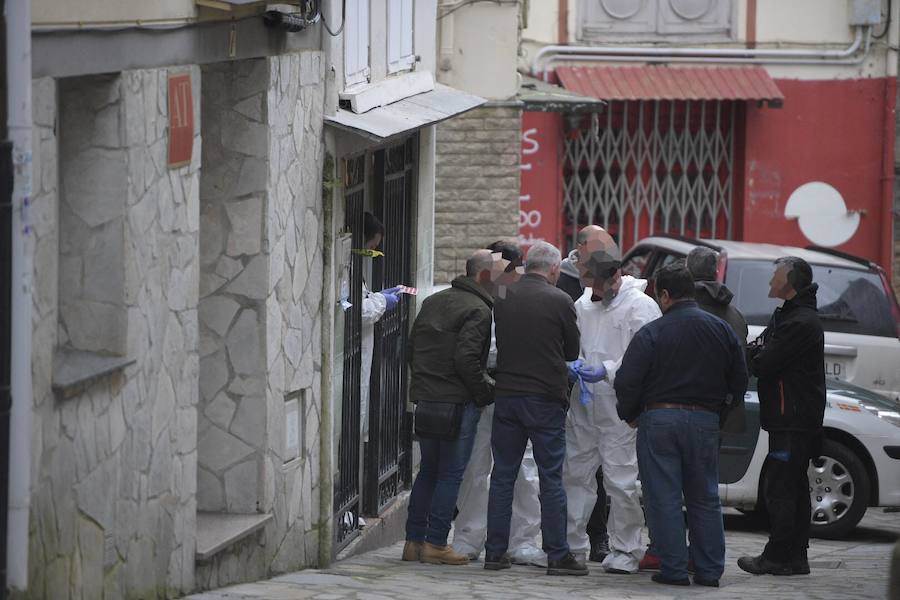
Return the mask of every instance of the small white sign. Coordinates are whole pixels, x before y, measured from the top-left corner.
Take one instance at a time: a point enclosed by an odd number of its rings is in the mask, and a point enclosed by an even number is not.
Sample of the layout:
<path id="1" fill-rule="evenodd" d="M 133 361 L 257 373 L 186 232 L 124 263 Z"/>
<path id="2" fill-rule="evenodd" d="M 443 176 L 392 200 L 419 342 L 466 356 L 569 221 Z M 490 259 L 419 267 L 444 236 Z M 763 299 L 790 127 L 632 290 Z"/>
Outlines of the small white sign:
<path id="1" fill-rule="evenodd" d="M 300 400 L 295 398 L 286 402 L 285 407 L 285 439 L 284 462 L 288 462 L 299 457 L 300 451 L 300 434 L 299 430 L 300 418 Z"/>

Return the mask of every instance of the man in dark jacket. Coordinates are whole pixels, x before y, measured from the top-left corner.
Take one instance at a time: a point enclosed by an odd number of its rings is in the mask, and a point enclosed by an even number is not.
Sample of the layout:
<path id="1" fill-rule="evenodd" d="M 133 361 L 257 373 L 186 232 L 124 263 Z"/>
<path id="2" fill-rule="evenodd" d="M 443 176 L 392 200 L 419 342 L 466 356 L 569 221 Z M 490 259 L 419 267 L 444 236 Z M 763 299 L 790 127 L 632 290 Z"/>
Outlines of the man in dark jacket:
<path id="1" fill-rule="evenodd" d="M 718 253 L 713 249 L 699 245 L 688 254 L 686 264 L 694 279 L 695 299 L 700 308 L 724 320 L 731 326 L 742 345 L 746 344 L 748 336 L 748 327 L 745 319 L 738 309 L 731 305 L 734 295 L 724 284 L 717 281 Z M 722 433 L 741 433 L 747 428 L 743 398 L 734 398 L 732 403 L 721 416 L 720 422 Z"/>
<path id="2" fill-rule="evenodd" d="M 809 574 L 807 552 L 810 528 L 811 509 L 807 471 L 810 459 L 819 454 L 825 405 L 824 333 L 817 311 L 817 284 L 813 283 L 810 265 L 798 257 L 784 257 L 775 261 L 775 270 L 770 283 L 769 297 L 784 299 L 783 305 L 776 309 L 767 327 L 748 351 L 751 373 L 758 377 L 761 427 L 769 433 L 769 451 L 763 470 L 766 475 L 763 493 L 770 522 L 769 540 L 762 554 L 756 557 L 740 557 L 738 566 L 749 573 L 778 575 Z"/>
<path id="3" fill-rule="evenodd" d="M 637 451 L 647 522 L 652 532 L 654 548 L 661 558 L 661 571 L 652 577 L 655 582 L 674 585 L 690 585 L 687 575 L 688 559 L 682 505 L 683 495 L 691 541 L 691 553 L 695 567 L 694 584 L 716 587 L 724 569 L 725 541 L 718 490 L 718 456 L 719 414 L 724 404 L 736 397 L 743 397 L 748 382 L 743 346 L 727 323 L 701 309 L 694 300 L 693 280 L 683 262 L 679 261 L 658 270 L 655 291 L 663 316 L 643 326 L 633 338 L 623 358 L 614 383 L 619 418 L 638 428 Z"/>
<path id="4" fill-rule="evenodd" d="M 467 556 L 454 552 L 447 542 L 460 484 L 471 453 L 481 409 L 493 401 L 493 383 L 485 370 L 491 339 L 493 278 L 503 269 L 489 250 L 478 250 L 466 262 L 466 275 L 453 280 L 450 287 L 424 300 L 411 332 L 408 351 L 411 360 L 410 379 L 410 398 L 416 405 L 417 432 L 421 430 L 418 421 L 428 415 L 441 426 L 447 421 L 459 419 L 457 435 L 451 440 L 420 435 L 421 464 L 410 495 L 403 560 L 442 564 L 466 564 Z M 438 406 L 448 412 L 437 411 Z"/>
<path id="5" fill-rule="evenodd" d="M 578 358 L 580 338 L 573 302 L 567 294 L 554 286 L 559 274 L 560 250 L 545 242 L 537 242 L 529 248 L 525 263 L 525 276 L 508 288 L 505 298 L 496 300 L 495 311 L 498 357 L 495 392 L 496 400 L 492 433 L 492 449 L 494 461 L 489 494 L 487 540 L 485 546 L 485 568 L 491 570 L 510 568 L 510 560 L 507 554 L 514 486 L 527 441 L 531 440 L 539 471 L 543 549 L 548 555 L 548 575 L 587 575 L 587 568 L 574 558 L 566 540 L 566 497 L 562 482 L 562 470 L 565 457 L 565 422 L 567 407 L 568 378 L 566 363 Z"/>

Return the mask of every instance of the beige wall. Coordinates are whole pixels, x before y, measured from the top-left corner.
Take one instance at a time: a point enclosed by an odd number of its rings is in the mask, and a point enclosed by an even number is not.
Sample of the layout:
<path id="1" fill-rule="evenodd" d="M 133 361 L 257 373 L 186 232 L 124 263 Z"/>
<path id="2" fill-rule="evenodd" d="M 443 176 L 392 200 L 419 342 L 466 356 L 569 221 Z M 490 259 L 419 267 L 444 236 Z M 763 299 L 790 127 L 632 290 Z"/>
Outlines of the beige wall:
<path id="1" fill-rule="evenodd" d="M 756 40 L 759 47 L 772 48 L 799 48 L 820 47 L 824 49 L 838 49 L 848 46 L 855 33 L 848 23 L 850 0 L 758 0 L 756 11 Z M 787 65 L 765 64 L 770 74 L 777 78 L 816 79 L 836 79 L 893 76 L 897 74 L 897 52 L 887 50 L 889 45 L 896 47 L 900 38 L 900 3 L 893 3 L 893 15 L 890 34 L 882 40 L 875 40 L 865 61 L 857 65 Z M 519 61 L 520 68 L 529 68 L 533 56 L 542 46 L 558 43 L 558 2 L 531 2 L 527 28 L 522 33 L 524 55 Z M 724 47 L 744 47 L 747 37 L 747 0 L 735 0 L 735 42 L 707 44 Z M 569 0 L 568 42 L 576 45 L 576 25 L 578 21 L 578 11 L 584 0 Z M 704 46 L 702 39 L 672 42 L 681 46 Z M 617 38 L 611 45 L 631 44 L 627 39 Z"/>
<path id="2" fill-rule="evenodd" d="M 194 0 L 32 0 L 32 21 L 35 26 L 84 23 L 112 23 L 119 22 L 176 20 L 197 17 Z"/>
<path id="3" fill-rule="evenodd" d="M 456 88 L 493 100 L 509 98 L 516 93 L 518 86 L 518 77 L 515 69 L 519 42 L 518 23 L 518 5 L 494 5 L 485 3 L 466 6 L 457 10 L 438 21 L 438 34 L 440 38 L 437 76 L 439 81 Z"/>

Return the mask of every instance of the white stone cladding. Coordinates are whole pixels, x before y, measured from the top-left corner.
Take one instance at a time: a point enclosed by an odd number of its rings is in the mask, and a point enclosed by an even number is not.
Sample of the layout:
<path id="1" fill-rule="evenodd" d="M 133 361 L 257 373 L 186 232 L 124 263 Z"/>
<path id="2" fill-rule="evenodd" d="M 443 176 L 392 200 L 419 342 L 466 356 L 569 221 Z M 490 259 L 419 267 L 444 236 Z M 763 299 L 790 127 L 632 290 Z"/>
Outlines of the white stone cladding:
<path id="1" fill-rule="evenodd" d="M 275 519 L 254 539 L 238 544 L 198 566 L 197 586 L 209 589 L 311 564 L 317 560 L 319 507 L 319 420 L 321 401 L 322 198 L 324 77 L 322 53 L 308 52 L 204 67 L 204 157 L 201 183 L 200 418 L 200 460 L 198 502 L 201 510 L 272 513 Z M 286 395 L 301 392 L 300 457 L 284 462 Z"/>
<path id="2" fill-rule="evenodd" d="M 51 79 L 34 80 L 35 190 L 33 212 L 35 238 L 33 344 L 34 402 L 29 596 L 36 598 L 93 598 L 162 597 L 192 590 L 194 572 L 198 347 L 197 319 L 200 137 L 199 69 L 187 68 L 193 80 L 195 119 L 193 161 L 179 169 L 167 169 L 167 69 L 144 70 L 64 82 L 63 109 L 73 115 L 93 115 L 93 123 L 75 122 L 60 130 L 57 83 Z M 51 387 L 55 349 L 73 344 L 82 349 L 124 354 L 137 362 L 114 374 L 93 382 L 71 397 L 56 397 Z M 86 293 L 102 294 L 117 286 L 116 306 L 124 321 L 105 322 L 103 316 L 92 311 L 59 320 L 60 292 L 77 274 Z M 90 253 L 98 229 L 114 223 L 119 244 L 103 257 L 120 271 L 105 273 L 72 266 L 81 250 Z M 60 188 L 59 168 L 59 136 L 80 136 L 63 142 L 79 161 L 80 172 L 68 171 L 66 190 Z M 75 203 L 84 228 L 66 212 Z M 105 327 L 118 327 L 111 346 Z M 81 327 L 77 344 L 71 330 Z"/>
<path id="3" fill-rule="evenodd" d="M 521 110 L 514 107 L 487 107 L 479 108 L 437 125 L 436 163 L 434 283 L 446 283 L 465 271 L 465 261 L 473 251 L 502 238 L 516 238 L 518 231 L 520 180 L 519 166 L 520 162 Z"/>

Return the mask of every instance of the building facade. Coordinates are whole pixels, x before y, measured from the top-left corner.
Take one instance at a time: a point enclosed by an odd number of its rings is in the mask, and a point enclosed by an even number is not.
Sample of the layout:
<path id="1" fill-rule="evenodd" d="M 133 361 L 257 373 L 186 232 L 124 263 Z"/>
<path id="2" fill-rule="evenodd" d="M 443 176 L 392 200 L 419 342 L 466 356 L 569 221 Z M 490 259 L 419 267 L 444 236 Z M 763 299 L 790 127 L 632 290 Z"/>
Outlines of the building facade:
<path id="1" fill-rule="evenodd" d="M 362 280 L 373 290 L 404 282 L 428 291 L 432 278 L 436 122 L 477 106 L 482 99 L 435 84 L 437 3 L 406 0 L 304 2 L 267 13 L 265 4 L 214 0 L 117 3 L 112 13 L 101 3 L 85 0 L 58 7 L 52 2 L 32 2 L 31 165 L 16 176 L 29 179 L 27 234 L 30 311 L 13 314 L 31 322 L 29 344 L 28 372 L 11 375 L 33 393 L 13 395 L 13 428 L 25 407 L 27 433 L 14 437 L 9 458 L 31 468 L 9 479 L 11 506 L 6 586 L 18 598 L 163 598 L 328 562 L 359 533 L 364 521 L 400 501 L 411 477 L 413 456 L 402 369 L 407 359 L 398 346 L 417 307 L 413 297 L 375 327 L 371 382 L 360 375 Z M 385 224 L 384 261 L 361 258 L 363 211 L 375 212 Z M 384 127 L 399 110 L 406 118 L 402 127 Z M 361 387 L 370 388 L 368 410 L 360 405 Z"/>
<path id="2" fill-rule="evenodd" d="M 617 3 L 581 0 L 530 4 L 528 26 L 523 33 L 521 69 L 577 92 L 606 100 L 609 106 L 592 116 L 547 118 L 526 113 L 523 128 L 542 140 L 537 159 L 552 163 L 560 175 L 521 193 L 531 196 L 533 213 L 520 230 L 523 238 L 545 238 L 565 248 L 571 246 L 574 230 L 590 221 L 609 227 L 626 247 L 652 232 L 798 245 L 819 245 L 855 254 L 883 265 L 888 272 L 896 261 L 893 188 L 898 21 L 897 6 L 884 2 L 774 2 L 759 0 Z M 523 141 L 523 155 L 534 145 Z"/>

